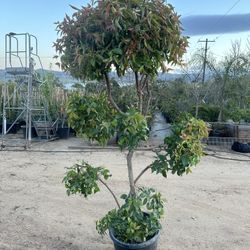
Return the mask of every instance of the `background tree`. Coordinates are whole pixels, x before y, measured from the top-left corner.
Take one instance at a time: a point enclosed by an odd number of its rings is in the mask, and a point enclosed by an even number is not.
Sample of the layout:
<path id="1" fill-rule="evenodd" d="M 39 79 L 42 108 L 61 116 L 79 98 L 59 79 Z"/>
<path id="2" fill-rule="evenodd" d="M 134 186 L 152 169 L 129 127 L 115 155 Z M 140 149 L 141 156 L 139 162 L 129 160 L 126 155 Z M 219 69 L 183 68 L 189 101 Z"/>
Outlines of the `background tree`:
<path id="1" fill-rule="evenodd" d="M 169 116 L 175 117 L 179 112 L 188 112 L 200 118 L 210 122 L 221 121 L 225 121 L 231 119 L 238 123 L 242 119 L 246 121 L 250 120 L 249 116 L 250 112 L 250 86 L 249 65 L 250 59 L 248 50 L 243 48 L 239 40 L 232 43 L 232 49 L 223 57 L 220 60 L 210 53 L 207 58 L 207 77 L 203 84 L 201 80 L 202 76 L 202 70 L 203 56 L 198 49 L 182 68 L 182 72 L 179 79 L 166 81 L 158 81 L 154 90 L 157 97 L 155 101 L 159 104 L 158 107 Z"/>
<path id="2" fill-rule="evenodd" d="M 235 110 L 243 107 L 246 108 L 247 101 L 249 96 L 249 83 L 247 79 L 249 78 L 249 61 L 246 54 L 241 51 L 241 45 L 239 41 L 235 41 L 232 45 L 232 49 L 231 50 L 218 65 L 216 65 L 210 61 L 208 64 L 210 68 L 214 74 L 214 82 L 215 82 L 213 91 L 214 101 L 219 108 L 219 112 L 218 121 L 222 121 L 226 119 L 228 114 Z M 224 112 L 227 110 L 229 112 Z"/>
<path id="3" fill-rule="evenodd" d="M 214 57 L 211 52 L 208 54 L 206 59 L 204 58 L 204 54 L 203 50 L 198 49 L 191 57 L 182 67 L 182 72 L 183 72 L 185 76 L 184 77 L 185 80 L 188 85 L 188 91 L 190 96 L 189 100 L 192 104 L 195 110 L 194 113 L 195 113 L 195 117 L 198 118 L 199 116 L 199 109 L 205 102 L 207 96 L 209 92 L 213 86 L 213 82 L 211 81 L 210 80 L 210 73 L 209 71 L 207 72 L 208 76 L 205 76 L 205 80 L 204 83 L 202 77 L 204 61 L 205 59 L 207 64 L 208 61 L 216 61 Z"/>
<path id="4" fill-rule="evenodd" d="M 40 96 L 38 99 L 40 103 L 38 105 L 44 106 L 48 111 L 48 115 L 49 114 L 52 121 L 56 121 L 59 118 L 61 123 L 65 123 L 66 115 L 66 104 L 68 97 L 68 93 L 67 89 L 65 89 L 59 78 L 54 75 L 54 74 L 50 72 L 46 74 L 45 75 L 43 81 L 43 82 L 37 90 L 37 91 Z"/>
<path id="5" fill-rule="evenodd" d="M 175 121 L 179 116 L 183 112 L 191 112 L 193 102 L 189 95 L 190 93 L 188 89 L 190 86 L 185 80 L 184 78 L 178 78 L 171 81 L 165 81 L 157 80 L 153 87 L 153 93 L 152 91 L 153 101 L 153 107 L 157 107 L 161 111 L 167 122 L 171 123 Z"/>

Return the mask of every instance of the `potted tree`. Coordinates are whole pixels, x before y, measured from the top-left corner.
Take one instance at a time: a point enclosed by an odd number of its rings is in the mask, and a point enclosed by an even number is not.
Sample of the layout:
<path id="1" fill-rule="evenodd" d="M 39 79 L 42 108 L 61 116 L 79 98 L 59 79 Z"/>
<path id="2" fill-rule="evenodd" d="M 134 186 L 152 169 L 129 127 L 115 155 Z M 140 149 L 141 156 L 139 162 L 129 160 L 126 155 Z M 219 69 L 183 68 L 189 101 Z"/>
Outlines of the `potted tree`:
<path id="1" fill-rule="evenodd" d="M 100 191 L 99 182 L 107 188 L 114 198 L 117 208 L 110 211 L 101 219 L 97 221 L 97 230 L 103 236 L 108 230 L 117 250 L 135 249 L 148 250 L 153 250 L 157 248 L 157 240 L 161 226 L 160 221 L 163 214 L 163 201 L 160 193 L 151 188 L 137 188 L 138 181 L 146 171 L 150 170 L 155 173 L 159 173 L 166 177 L 168 172 L 180 175 L 191 172 L 191 167 L 197 164 L 202 154 L 201 138 L 207 136 L 207 131 L 205 123 L 190 117 L 186 118 L 173 127 L 173 133 L 165 142 L 157 153 L 154 161 L 148 166 L 135 178 L 133 170 L 133 155 L 140 142 L 147 140 L 148 132 L 146 118 L 151 100 L 151 85 L 160 68 L 165 72 L 168 68 L 167 64 L 182 64 L 181 58 L 187 45 L 187 38 L 181 35 L 181 27 L 179 19 L 172 6 L 159 0 L 102 0 L 81 9 L 72 6 L 76 11 L 71 17 L 67 16 L 57 27 L 60 36 L 55 43 L 55 47 L 61 56 L 61 67 L 77 78 L 103 81 L 106 88 L 106 94 L 96 94 L 86 95 L 75 93 L 70 97 L 67 108 L 69 124 L 76 130 L 77 134 L 99 142 L 103 146 L 115 133 L 119 133 L 118 145 L 126 154 L 129 185 L 129 190 L 121 196 L 123 204 L 110 188 L 107 182 L 111 175 L 108 169 L 92 166 L 84 161 L 80 162 L 69 168 L 63 180 L 67 189 L 68 194 L 81 194 L 85 197 Z M 118 76 L 122 76 L 129 70 L 133 72 L 138 101 L 136 106 L 122 110 L 113 99 L 110 78 L 110 73 L 113 69 Z"/>
<path id="2" fill-rule="evenodd" d="M 61 106 L 59 114 L 59 119 L 58 123 L 57 134 L 59 137 L 59 138 L 63 139 L 67 139 L 68 138 L 70 133 L 70 129 L 67 122 L 67 117 L 66 106 L 66 102 L 64 107 L 64 105 Z"/>

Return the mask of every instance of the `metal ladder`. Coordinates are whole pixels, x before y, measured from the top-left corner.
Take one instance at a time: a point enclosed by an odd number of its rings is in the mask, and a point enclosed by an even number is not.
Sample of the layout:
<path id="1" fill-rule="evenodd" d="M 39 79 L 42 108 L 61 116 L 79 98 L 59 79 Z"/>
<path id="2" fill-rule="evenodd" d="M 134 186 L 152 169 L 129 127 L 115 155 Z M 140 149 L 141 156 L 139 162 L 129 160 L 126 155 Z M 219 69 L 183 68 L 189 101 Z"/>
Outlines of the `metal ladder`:
<path id="1" fill-rule="evenodd" d="M 19 91 L 21 99 L 18 106 L 14 107 L 10 105 L 10 100 L 13 100 L 14 94 L 7 98 L 6 91 L 8 88 L 6 80 L 5 83 L 5 93 L 3 103 L 3 110 L 2 114 L 3 118 L 2 133 L 2 139 L 1 148 L 5 147 L 8 140 L 8 134 L 10 131 L 21 118 L 26 122 L 25 131 L 24 148 L 31 148 L 32 132 L 32 127 L 34 127 L 39 138 L 49 140 L 55 137 L 55 124 L 50 121 L 46 107 L 36 106 L 34 100 L 34 95 L 33 91 L 37 87 L 35 83 L 36 78 L 34 68 L 35 63 L 33 58 L 36 58 L 40 64 L 41 68 L 43 68 L 40 58 L 38 55 L 38 42 L 36 37 L 28 33 L 22 33 L 18 34 L 11 32 L 5 36 L 5 67 L 6 75 L 15 79 L 23 79 L 17 85 L 17 91 Z M 15 113 L 15 117 L 11 122 L 11 126 L 7 128 L 8 113 L 11 111 Z"/>
<path id="2" fill-rule="evenodd" d="M 32 113 L 32 124 L 35 129 L 37 136 L 41 139 L 52 140 L 56 138 L 57 122 L 59 120 L 57 120 L 53 122 L 52 121 L 50 118 L 47 107 L 40 107 L 40 105 L 37 107 L 33 106 Z M 32 102 L 35 103 L 35 102 L 36 101 Z"/>

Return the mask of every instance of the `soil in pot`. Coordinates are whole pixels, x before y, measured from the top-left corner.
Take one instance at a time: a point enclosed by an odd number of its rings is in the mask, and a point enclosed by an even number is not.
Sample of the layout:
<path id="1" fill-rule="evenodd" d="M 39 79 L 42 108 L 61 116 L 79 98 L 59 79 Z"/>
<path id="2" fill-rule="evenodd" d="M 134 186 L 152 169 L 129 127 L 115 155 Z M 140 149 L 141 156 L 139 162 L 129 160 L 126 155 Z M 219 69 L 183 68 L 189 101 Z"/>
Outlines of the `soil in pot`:
<path id="1" fill-rule="evenodd" d="M 114 233 L 114 232 L 111 228 L 109 232 L 109 233 L 112 240 L 114 244 L 115 250 L 152 250 L 157 250 L 158 236 L 159 238 L 159 230 L 152 238 L 145 242 L 136 244 L 131 244 L 122 242 L 115 238 Z"/>

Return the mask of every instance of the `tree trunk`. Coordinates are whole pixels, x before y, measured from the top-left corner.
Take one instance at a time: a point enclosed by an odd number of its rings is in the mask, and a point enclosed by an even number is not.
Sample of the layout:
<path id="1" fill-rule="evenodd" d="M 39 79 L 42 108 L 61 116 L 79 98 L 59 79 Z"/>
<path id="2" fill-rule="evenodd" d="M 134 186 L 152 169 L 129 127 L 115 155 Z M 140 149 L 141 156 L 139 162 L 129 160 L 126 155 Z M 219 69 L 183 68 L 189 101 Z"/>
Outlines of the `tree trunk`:
<path id="1" fill-rule="evenodd" d="M 199 112 L 199 104 L 197 100 L 196 103 L 195 114 L 195 118 L 198 118 Z"/>
<path id="2" fill-rule="evenodd" d="M 148 112 L 149 112 L 149 108 L 151 103 L 152 94 L 151 90 L 149 86 L 149 82 L 148 77 L 146 77 L 144 85 L 145 84 L 144 88 L 145 87 L 146 88 L 145 99 L 145 103 L 143 107 L 143 112 L 141 113 L 145 116 L 147 116 Z"/>
<path id="3" fill-rule="evenodd" d="M 218 122 L 222 122 L 222 110 L 220 108 L 219 114 L 217 120 Z"/>
<path id="4" fill-rule="evenodd" d="M 104 76 L 105 81 L 106 85 L 108 98 L 110 103 L 113 107 L 114 108 L 120 113 L 123 114 L 122 110 L 121 110 L 115 102 L 112 96 L 111 84 L 110 81 L 109 77 L 107 73 L 105 73 Z"/>
<path id="5" fill-rule="evenodd" d="M 133 197 L 136 194 L 135 189 L 134 178 L 133 174 L 132 159 L 134 151 L 129 151 L 126 158 L 127 158 L 128 175 L 129 179 L 130 187 L 130 193 Z"/>
<path id="6" fill-rule="evenodd" d="M 141 114 L 142 112 L 142 101 L 143 103 L 142 96 L 142 84 L 141 86 L 142 76 L 140 80 L 139 81 L 139 76 L 138 72 L 135 72 L 135 81 L 136 89 L 138 100 L 138 109 L 140 112 Z"/>

